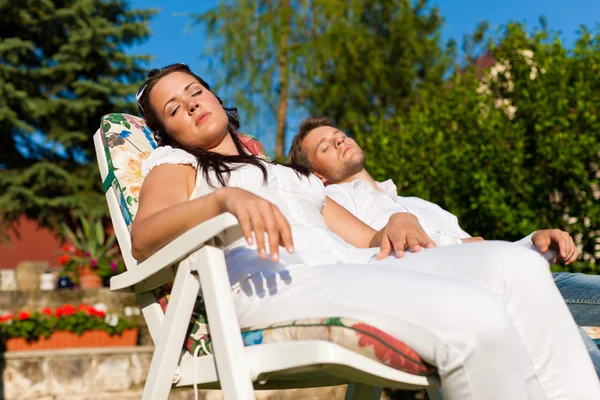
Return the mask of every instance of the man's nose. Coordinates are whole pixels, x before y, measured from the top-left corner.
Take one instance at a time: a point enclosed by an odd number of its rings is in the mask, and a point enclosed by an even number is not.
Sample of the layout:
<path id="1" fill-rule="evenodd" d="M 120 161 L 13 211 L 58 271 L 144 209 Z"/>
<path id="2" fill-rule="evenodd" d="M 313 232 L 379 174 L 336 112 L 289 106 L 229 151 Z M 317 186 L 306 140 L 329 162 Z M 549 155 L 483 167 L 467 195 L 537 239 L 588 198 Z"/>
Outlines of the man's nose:
<path id="1" fill-rule="evenodd" d="M 335 139 L 335 144 L 337 147 L 341 146 L 344 142 L 344 138 L 340 137 L 340 138 Z"/>

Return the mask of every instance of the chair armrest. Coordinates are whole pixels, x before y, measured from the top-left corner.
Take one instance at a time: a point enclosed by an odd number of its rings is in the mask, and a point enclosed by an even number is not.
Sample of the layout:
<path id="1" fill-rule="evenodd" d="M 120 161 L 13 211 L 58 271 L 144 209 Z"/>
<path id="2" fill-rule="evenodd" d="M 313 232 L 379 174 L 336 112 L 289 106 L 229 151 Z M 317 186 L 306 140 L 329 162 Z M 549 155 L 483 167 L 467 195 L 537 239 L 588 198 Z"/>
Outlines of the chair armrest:
<path id="1" fill-rule="evenodd" d="M 220 238 L 224 245 L 230 244 L 243 236 L 236 217 L 229 213 L 223 213 L 202 223 L 187 231 L 166 245 L 146 260 L 138 264 L 135 268 L 110 278 L 110 291 L 131 292 L 138 292 L 150 290 L 164 283 L 165 279 L 153 279 L 154 283 L 148 281 L 162 272 L 170 277 L 171 281 L 174 277 L 174 273 L 165 269 L 185 258 L 195 251 L 199 249 L 208 241 L 225 232 L 225 236 Z M 238 229 L 229 229 L 234 227 Z"/>

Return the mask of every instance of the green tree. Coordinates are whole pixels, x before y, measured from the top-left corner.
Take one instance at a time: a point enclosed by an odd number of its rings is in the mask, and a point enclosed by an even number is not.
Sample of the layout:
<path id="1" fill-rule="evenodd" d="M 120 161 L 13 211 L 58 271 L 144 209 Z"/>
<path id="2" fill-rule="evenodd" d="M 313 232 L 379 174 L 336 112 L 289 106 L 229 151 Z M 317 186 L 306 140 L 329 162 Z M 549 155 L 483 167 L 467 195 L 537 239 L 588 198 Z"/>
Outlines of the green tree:
<path id="1" fill-rule="evenodd" d="M 600 35 L 584 28 L 572 49 L 567 49 L 544 25 L 529 35 L 522 24 L 509 24 L 490 48 L 497 63 L 483 73 L 470 68 L 452 77 L 443 91 L 426 94 L 420 105 L 413 107 L 407 115 L 387 119 L 374 115 L 370 121 L 372 132 L 358 135 L 358 140 L 370 157 L 367 167 L 379 179 L 390 177 L 398 183 L 401 195 L 416 195 L 435 202 L 459 216 L 462 226 L 471 233 L 490 239 L 516 239 L 536 229 L 556 227 L 565 229 L 571 233 L 583 254 L 574 270 L 597 272 L 600 249 Z"/>
<path id="2" fill-rule="evenodd" d="M 216 7 L 201 15 L 194 15 L 194 20 L 204 28 L 208 39 L 205 54 L 211 60 L 211 64 L 222 70 L 220 80 L 216 86 L 217 91 L 225 84 L 230 91 L 227 102 L 232 102 L 251 117 L 269 120 L 276 119 L 276 140 L 275 159 L 284 158 L 284 144 L 289 100 L 292 94 L 291 77 L 297 70 L 303 49 L 300 43 L 303 29 L 299 12 L 306 9 L 307 0 L 285 0 L 281 2 L 246 0 L 224 0 Z M 262 125 L 260 134 L 266 128 Z"/>
<path id="3" fill-rule="evenodd" d="M 445 77 L 454 58 L 455 43 L 450 41 L 445 47 L 441 44 L 440 33 L 443 22 L 436 7 L 429 6 L 426 0 L 413 1 L 407 0 L 355 0 L 314 2 L 311 16 L 313 20 L 311 24 L 314 55 L 306 61 L 313 66 L 301 71 L 298 83 L 300 89 L 296 99 L 313 115 L 327 115 L 343 126 L 352 126 L 363 131 L 368 129 L 367 116 L 377 114 L 386 117 L 403 113 L 419 101 L 419 92 L 443 87 Z"/>
<path id="4" fill-rule="evenodd" d="M 17 2 L 0 0 L 0 220 L 5 232 L 22 214 L 41 220 L 44 225 L 53 226 L 74 209 L 83 209 L 90 214 L 106 213 L 93 151 L 92 135 L 97 129 L 102 115 L 113 111 L 135 112 L 131 94 L 135 92 L 136 86 L 144 77 L 146 56 L 129 56 L 125 54 L 126 47 L 145 39 L 149 36 L 148 22 L 154 11 L 148 10 L 131 10 L 125 0 L 25 0 Z"/>
<path id="5" fill-rule="evenodd" d="M 299 0 L 279 2 L 248 0 L 228 0 L 203 15 L 195 16 L 194 20 L 203 26 L 209 39 L 205 54 L 213 60 L 212 66 L 222 71 L 218 87 L 225 84 L 232 94 L 228 98 L 256 119 L 263 121 L 276 119 L 276 145 L 275 158 L 283 159 L 288 105 L 294 110 L 329 115 L 342 124 L 365 122 L 365 115 L 377 111 L 390 116 L 416 102 L 418 89 L 440 87 L 453 55 L 453 44 L 444 50 L 439 43 L 441 19 L 436 8 L 428 6 L 426 0 L 419 1 L 414 7 L 410 0 Z M 257 126 L 259 134 L 264 134 L 264 125 Z"/>

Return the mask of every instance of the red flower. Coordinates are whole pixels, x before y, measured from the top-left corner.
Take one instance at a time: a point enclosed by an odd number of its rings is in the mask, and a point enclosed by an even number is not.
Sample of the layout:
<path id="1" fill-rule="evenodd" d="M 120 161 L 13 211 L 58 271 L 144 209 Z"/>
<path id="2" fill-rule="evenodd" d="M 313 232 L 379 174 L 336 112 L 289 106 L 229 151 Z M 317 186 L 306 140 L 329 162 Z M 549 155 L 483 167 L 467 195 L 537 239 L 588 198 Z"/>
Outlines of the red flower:
<path id="1" fill-rule="evenodd" d="M 30 318 L 30 314 L 29 313 L 25 311 L 20 311 L 18 315 L 18 319 L 22 321 Z"/>
<path id="2" fill-rule="evenodd" d="M 87 304 L 83 303 L 82 303 L 77 307 L 77 311 L 83 311 L 90 315 L 90 313 L 88 311 L 89 306 Z"/>
<path id="3" fill-rule="evenodd" d="M 76 311 L 75 307 L 69 304 L 66 304 L 61 307 L 57 308 L 55 315 L 58 317 L 60 317 L 64 315 L 71 315 L 75 313 Z"/>
<path id="4" fill-rule="evenodd" d="M 48 315 L 48 316 L 52 316 L 53 313 L 51 309 L 47 307 L 40 310 L 41 314 Z"/>
<path id="5" fill-rule="evenodd" d="M 12 313 L 7 313 L 9 314 L 5 314 L 1 316 L 0 317 L 0 323 L 4 323 L 5 322 L 13 319 L 14 317 Z"/>
<path id="6" fill-rule="evenodd" d="M 63 265 L 67 263 L 70 259 L 71 258 L 67 255 L 63 255 L 59 257 L 59 261 L 60 265 Z"/>
<path id="7" fill-rule="evenodd" d="M 97 316 L 102 318 L 105 316 L 105 312 L 101 310 L 99 310 L 95 308 L 90 306 L 87 310 L 88 315 L 92 315 Z"/>
<path id="8" fill-rule="evenodd" d="M 66 244 L 62 246 L 62 250 L 66 252 L 69 252 L 74 253 L 76 249 L 75 248 L 73 245 L 69 244 Z"/>

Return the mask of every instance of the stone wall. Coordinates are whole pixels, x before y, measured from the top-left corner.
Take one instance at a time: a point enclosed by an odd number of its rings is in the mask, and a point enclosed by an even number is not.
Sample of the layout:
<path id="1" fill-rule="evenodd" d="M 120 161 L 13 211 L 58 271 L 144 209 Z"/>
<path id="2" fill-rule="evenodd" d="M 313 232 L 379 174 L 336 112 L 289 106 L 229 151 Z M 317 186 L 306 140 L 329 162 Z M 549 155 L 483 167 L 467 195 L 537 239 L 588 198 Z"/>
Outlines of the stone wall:
<path id="1" fill-rule="evenodd" d="M 3 364 L 3 385 L 1 389 L 0 398 L 10 400 L 14 399 L 77 400 L 140 399 L 153 351 L 152 346 L 138 346 L 130 348 L 110 348 L 76 349 L 4 353 Z M 262 391 L 256 393 L 257 399 L 270 400 L 302 399 L 321 400 L 343 399 L 345 387 L 340 386 L 326 388 L 277 391 Z M 169 398 L 174 400 L 193 399 L 193 389 L 174 389 Z M 201 390 L 198 399 L 211 400 L 222 399 L 221 391 L 213 390 L 207 391 Z"/>

